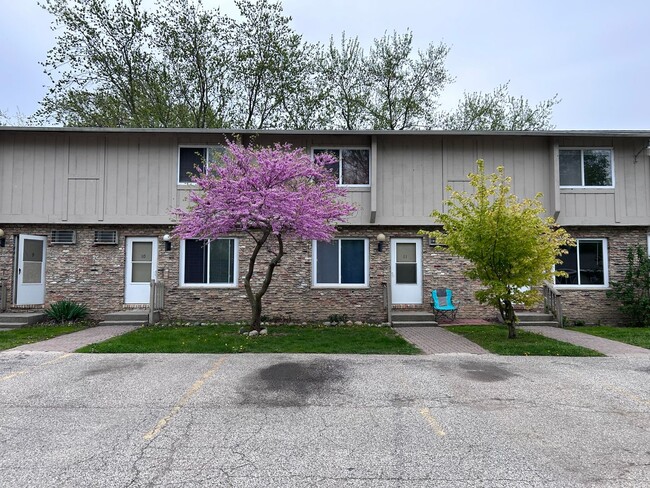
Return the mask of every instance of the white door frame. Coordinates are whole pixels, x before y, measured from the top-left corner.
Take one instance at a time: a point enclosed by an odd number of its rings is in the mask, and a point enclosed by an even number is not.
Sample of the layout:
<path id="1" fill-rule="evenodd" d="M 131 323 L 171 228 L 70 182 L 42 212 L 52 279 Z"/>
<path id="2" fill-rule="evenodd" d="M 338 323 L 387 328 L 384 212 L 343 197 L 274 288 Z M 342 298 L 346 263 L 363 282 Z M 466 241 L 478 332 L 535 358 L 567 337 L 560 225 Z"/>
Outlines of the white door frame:
<path id="1" fill-rule="evenodd" d="M 149 303 L 150 295 L 150 280 L 156 279 L 157 273 L 158 237 L 127 237 L 125 242 L 126 252 L 125 277 L 125 281 L 124 302 L 128 304 L 140 304 Z M 143 243 L 141 242 L 152 243 L 151 254 L 151 275 L 148 281 L 132 282 L 133 258 L 133 243 Z M 139 263 L 149 263 L 146 260 Z"/>
<path id="2" fill-rule="evenodd" d="M 422 259 L 422 238 L 391 238 L 390 243 L 391 253 L 391 291 L 393 304 L 423 304 L 423 299 Z M 407 284 L 401 283 L 397 283 L 397 245 L 403 243 L 416 245 L 416 250 L 415 263 L 409 263 L 416 265 L 416 282 Z"/>
<path id="3" fill-rule="evenodd" d="M 45 302 L 45 275 L 47 243 L 47 237 L 24 234 L 18 235 L 18 245 L 16 249 L 16 262 L 17 264 L 15 278 L 16 287 L 15 296 L 15 305 L 43 305 Z M 25 240 L 30 241 L 40 241 L 42 248 L 41 256 L 34 255 L 35 260 L 25 259 L 31 257 L 25 255 Z"/>

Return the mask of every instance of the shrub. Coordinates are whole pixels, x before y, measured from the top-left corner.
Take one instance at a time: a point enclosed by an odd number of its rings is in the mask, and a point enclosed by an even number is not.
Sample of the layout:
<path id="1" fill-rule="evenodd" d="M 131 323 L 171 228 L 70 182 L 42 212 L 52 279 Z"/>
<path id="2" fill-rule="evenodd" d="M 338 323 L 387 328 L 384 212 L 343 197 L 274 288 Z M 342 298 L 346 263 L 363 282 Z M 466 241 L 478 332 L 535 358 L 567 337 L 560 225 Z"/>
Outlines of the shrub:
<path id="1" fill-rule="evenodd" d="M 650 326 L 650 259 L 647 253 L 643 247 L 637 246 L 628 248 L 627 264 L 627 268 L 624 279 L 621 281 L 611 283 L 611 290 L 607 292 L 607 296 L 615 298 L 620 302 L 619 308 L 631 321 L 630 326 Z"/>
<path id="2" fill-rule="evenodd" d="M 49 319 L 53 320 L 58 323 L 71 322 L 83 319 L 88 315 L 89 311 L 85 305 L 70 301 L 63 300 L 51 304 L 45 311 Z"/>
<path id="3" fill-rule="evenodd" d="M 348 315 L 344 314 L 330 314 L 328 318 L 329 322 L 334 324 L 339 323 L 343 324 L 347 322 L 349 319 Z"/>

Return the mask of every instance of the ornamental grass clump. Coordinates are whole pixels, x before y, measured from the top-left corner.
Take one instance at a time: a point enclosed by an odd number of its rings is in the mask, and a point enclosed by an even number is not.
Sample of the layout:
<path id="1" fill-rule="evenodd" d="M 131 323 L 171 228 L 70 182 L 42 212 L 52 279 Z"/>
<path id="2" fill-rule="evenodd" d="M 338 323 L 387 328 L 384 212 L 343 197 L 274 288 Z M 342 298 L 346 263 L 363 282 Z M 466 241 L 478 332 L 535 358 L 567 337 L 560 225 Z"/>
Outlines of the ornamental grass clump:
<path id="1" fill-rule="evenodd" d="M 88 309 L 85 305 L 71 301 L 61 300 L 50 305 L 45 311 L 47 317 L 57 323 L 74 322 L 86 318 L 89 313 Z"/>

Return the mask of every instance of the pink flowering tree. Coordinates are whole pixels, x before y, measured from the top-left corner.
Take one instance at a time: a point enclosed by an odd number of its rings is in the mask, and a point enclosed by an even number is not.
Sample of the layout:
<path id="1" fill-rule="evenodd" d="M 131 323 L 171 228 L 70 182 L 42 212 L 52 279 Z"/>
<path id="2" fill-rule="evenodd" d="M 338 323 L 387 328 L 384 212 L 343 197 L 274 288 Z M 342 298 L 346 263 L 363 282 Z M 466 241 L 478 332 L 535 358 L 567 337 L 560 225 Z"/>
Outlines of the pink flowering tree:
<path id="1" fill-rule="evenodd" d="M 252 312 L 251 329 L 261 330 L 262 298 L 269 288 L 274 271 L 285 253 L 284 241 L 293 239 L 330 241 L 336 231 L 336 224 L 343 222 L 356 208 L 344 200 L 345 190 L 337 186 L 337 179 L 325 166 L 336 162 L 328 154 L 319 154 L 312 160 L 303 150 L 280 144 L 257 148 L 229 142 L 221 163 L 199 173 L 193 180 L 197 188 L 189 194 L 189 210 L 177 209 L 174 213 L 179 220 L 173 234 L 185 239 L 214 239 L 236 232 L 245 232 L 254 240 L 255 246 L 249 258 L 244 284 Z M 258 258 L 263 247 L 272 254 L 260 279 L 255 279 Z M 260 285 L 254 290 L 253 283 Z"/>

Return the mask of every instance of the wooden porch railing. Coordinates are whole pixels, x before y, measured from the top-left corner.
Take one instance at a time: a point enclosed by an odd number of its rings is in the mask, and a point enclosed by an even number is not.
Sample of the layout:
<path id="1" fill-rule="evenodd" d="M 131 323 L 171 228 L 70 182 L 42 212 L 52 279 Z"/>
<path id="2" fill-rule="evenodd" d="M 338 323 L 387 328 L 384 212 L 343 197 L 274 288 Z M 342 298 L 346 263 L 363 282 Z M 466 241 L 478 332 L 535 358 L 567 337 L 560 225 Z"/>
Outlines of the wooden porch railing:
<path id="1" fill-rule="evenodd" d="M 8 304 L 8 287 L 4 282 L 0 282 L 0 312 L 4 312 L 7 310 Z"/>
<path id="2" fill-rule="evenodd" d="M 561 297 L 561 293 L 549 282 L 544 282 L 543 288 L 544 306 L 545 312 L 553 315 L 558 322 L 559 326 L 563 328 L 563 310 Z"/>
<path id="3" fill-rule="evenodd" d="M 387 320 L 390 325 L 392 325 L 392 295 L 391 288 L 386 282 L 382 282 L 384 307 L 387 311 Z"/>
<path id="4" fill-rule="evenodd" d="M 150 294 L 149 309 L 149 324 L 154 323 L 154 318 L 155 312 L 159 312 L 164 310 L 165 292 L 165 285 L 163 281 L 151 280 Z"/>

